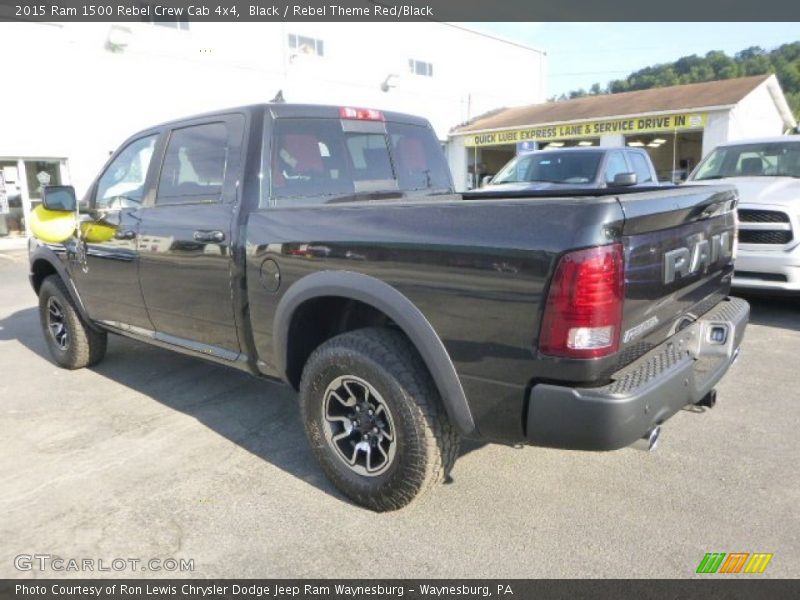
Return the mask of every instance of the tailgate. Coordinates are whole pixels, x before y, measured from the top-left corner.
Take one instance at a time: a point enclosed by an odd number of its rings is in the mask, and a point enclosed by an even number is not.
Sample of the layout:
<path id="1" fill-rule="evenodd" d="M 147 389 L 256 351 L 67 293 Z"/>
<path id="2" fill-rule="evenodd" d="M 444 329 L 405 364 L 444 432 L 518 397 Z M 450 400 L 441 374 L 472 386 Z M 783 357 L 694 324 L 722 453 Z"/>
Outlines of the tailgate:
<path id="1" fill-rule="evenodd" d="M 627 364 L 691 323 L 728 295 L 732 279 L 735 238 L 737 196 L 733 187 L 681 186 L 667 191 L 624 194 L 617 197 L 625 214 L 623 230 L 626 287 L 620 342 L 619 364 Z"/>

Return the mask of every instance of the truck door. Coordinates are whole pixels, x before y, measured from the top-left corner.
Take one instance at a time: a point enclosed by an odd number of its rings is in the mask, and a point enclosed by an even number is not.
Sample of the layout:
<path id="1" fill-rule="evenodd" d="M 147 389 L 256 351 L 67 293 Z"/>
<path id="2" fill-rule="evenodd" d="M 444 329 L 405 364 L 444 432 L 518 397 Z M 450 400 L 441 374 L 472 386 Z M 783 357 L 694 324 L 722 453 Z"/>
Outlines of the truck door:
<path id="1" fill-rule="evenodd" d="M 153 157 L 156 151 L 159 132 L 150 132 L 130 141 L 120 149 L 108 164 L 94 186 L 90 189 L 88 213 L 81 215 L 82 236 L 76 247 L 76 252 L 70 255 L 69 268 L 89 314 L 94 319 L 122 329 L 138 328 L 152 330 L 139 285 L 136 236 L 144 198 L 157 174 Z"/>
<path id="2" fill-rule="evenodd" d="M 233 220 L 235 214 L 244 124 L 243 115 L 230 115 L 185 123 L 170 130 L 152 203 L 141 211 L 138 241 L 140 261 L 139 276 L 145 304 L 158 336 L 163 340 L 231 360 L 237 357 L 240 349 L 232 300 L 231 278 L 233 268 L 230 243 Z"/>

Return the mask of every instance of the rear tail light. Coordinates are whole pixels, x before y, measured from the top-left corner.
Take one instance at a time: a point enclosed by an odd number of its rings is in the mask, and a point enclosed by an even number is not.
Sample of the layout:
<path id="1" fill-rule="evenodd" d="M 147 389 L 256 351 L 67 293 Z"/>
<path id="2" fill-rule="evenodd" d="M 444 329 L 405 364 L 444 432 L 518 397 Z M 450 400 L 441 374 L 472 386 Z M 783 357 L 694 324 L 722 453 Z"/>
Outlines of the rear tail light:
<path id="1" fill-rule="evenodd" d="M 624 262 L 622 245 L 617 243 L 572 252 L 563 256 L 557 265 L 547 298 L 539 341 L 539 349 L 543 354 L 574 358 L 594 358 L 612 354 L 618 350 L 621 324 L 624 293 Z"/>
<path id="2" fill-rule="evenodd" d="M 343 119 L 360 120 L 381 121 L 385 120 L 382 112 L 374 109 L 357 108 L 347 107 L 340 107 L 340 118 Z"/>

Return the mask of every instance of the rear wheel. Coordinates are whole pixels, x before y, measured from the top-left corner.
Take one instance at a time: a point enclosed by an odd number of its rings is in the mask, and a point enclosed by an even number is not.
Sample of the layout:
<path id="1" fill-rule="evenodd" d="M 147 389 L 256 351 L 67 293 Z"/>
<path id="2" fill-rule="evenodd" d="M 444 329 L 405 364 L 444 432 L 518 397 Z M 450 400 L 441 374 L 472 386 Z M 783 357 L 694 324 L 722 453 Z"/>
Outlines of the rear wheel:
<path id="1" fill-rule="evenodd" d="M 56 275 L 50 275 L 42 283 L 39 293 L 39 308 L 41 325 L 48 348 L 55 362 L 65 369 L 76 369 L 93 365 L 100 361 L 105 355 L 107 344 L 107 333 L 93 330 L 84 320 L 77 309 L 62 280 Z"/>
<path id="2" fill-rule="evenodd" d="M 406 506 L 443 479 L 452 466 L 457 452 L 459 439 L 444 410 L 437 390 L 424 364 L 415 350 L 401 333 L 385 328 L 369 328 L 343 334 L 329 340 L 314 351 L 304 369 L 300 389 L 301 410 L 308 439 L 324 471 L 340 491 L 357 503 L 377 511 L 395 510 Z"/>

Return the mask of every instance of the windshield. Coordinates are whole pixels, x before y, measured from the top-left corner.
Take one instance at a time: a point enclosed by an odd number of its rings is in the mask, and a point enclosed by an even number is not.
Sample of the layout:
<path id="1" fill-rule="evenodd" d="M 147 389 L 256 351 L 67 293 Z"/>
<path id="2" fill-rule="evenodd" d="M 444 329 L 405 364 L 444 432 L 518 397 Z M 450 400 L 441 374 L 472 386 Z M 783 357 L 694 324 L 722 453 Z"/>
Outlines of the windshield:
<path id="1" fill-rule="evenodd" d="M 758 143 L 719 147 L 712 152 L 699 166 L 691 179 L 696 180 L 717 179 L 731 177 L 800 177 L 800 140 L 793 142 L 780 142 Z"/>
<path id="2" fill-rule="evenodd" d="M 491 184 L 497 184 L 521 182 L 543 182 L 573 184 L 583 184 L 595 181 L 602 156 L 602 152 L 568 151 L 560 151 L 554 152 L 540 151 L 518 156 L 505 165 L 492 180 Z"/>

